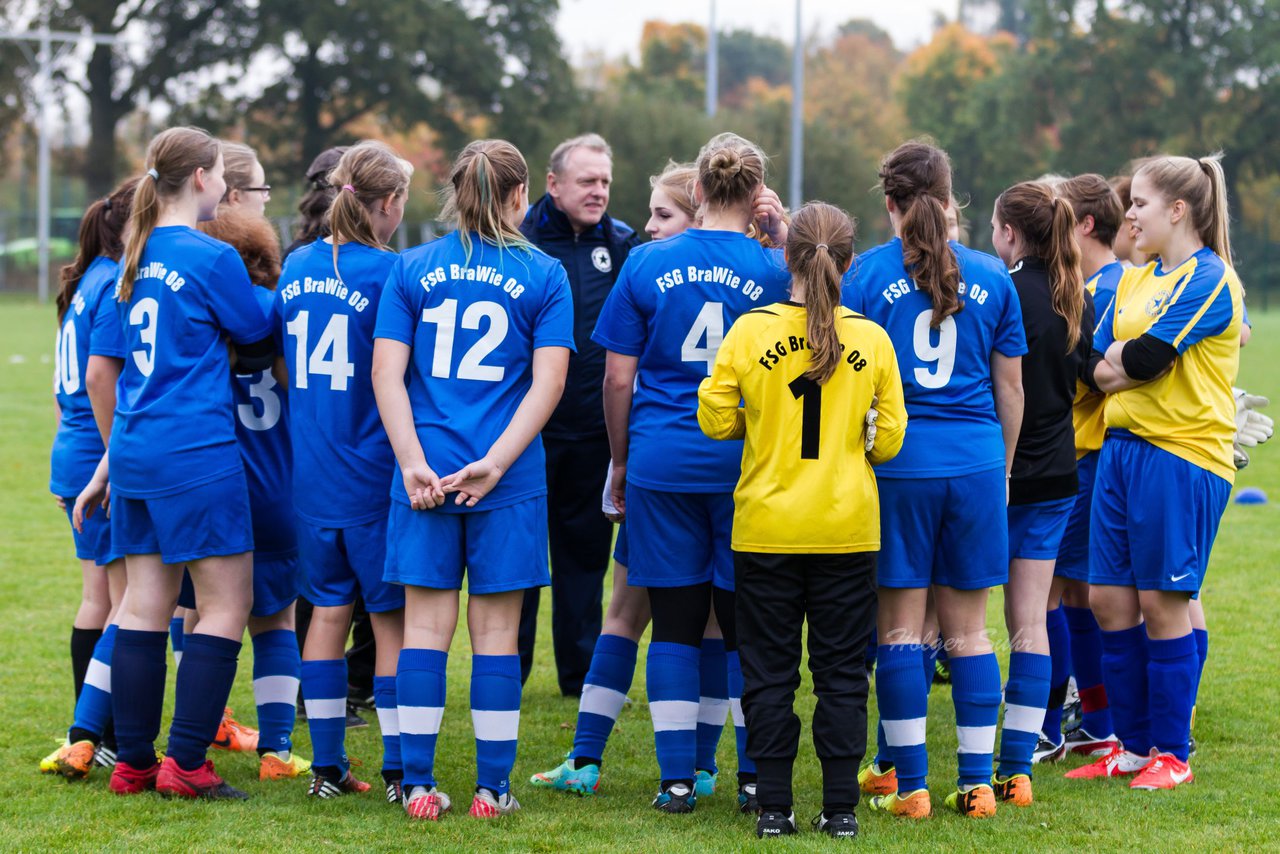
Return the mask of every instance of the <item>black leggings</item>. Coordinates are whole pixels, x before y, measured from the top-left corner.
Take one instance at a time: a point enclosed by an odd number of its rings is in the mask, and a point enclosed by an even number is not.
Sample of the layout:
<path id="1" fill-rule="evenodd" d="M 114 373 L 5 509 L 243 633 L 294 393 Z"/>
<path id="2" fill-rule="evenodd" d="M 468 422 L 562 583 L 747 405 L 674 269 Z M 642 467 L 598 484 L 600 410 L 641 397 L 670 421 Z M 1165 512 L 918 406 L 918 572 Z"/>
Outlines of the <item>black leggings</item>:
<path id="1" fill-rule="evenodd" d="M 726 651 L 737 651 L 735 596 L 733 592 L 714 587 L 710 581 L 701 584 L 677 587 L 648 587 L 652 617 L 652 641 L 681 644 L 700 648 L 710 610 L 713 606 L 724 640 Z"/>

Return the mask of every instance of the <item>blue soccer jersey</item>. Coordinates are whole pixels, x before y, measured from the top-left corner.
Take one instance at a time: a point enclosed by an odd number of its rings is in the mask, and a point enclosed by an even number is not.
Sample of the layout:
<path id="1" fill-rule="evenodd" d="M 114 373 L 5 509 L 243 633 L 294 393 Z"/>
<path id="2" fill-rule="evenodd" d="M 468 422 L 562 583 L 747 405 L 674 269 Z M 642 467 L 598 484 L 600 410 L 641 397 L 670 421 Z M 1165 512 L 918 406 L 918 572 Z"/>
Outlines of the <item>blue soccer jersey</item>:
<path id="1" fill-rule="evenodd" d="M 396 468 L 393 452 L 379 416 L 371 380 L 374 328 L 386 276 L 397 257 L 394 253 L 350 241 L 339 247 L 338 270 L 334 270 L 333 243 L 321 239 L 295 250 L 286 259 L 277 290 L 278 316 L 283 332 L 283 352 L 288 368 L 295 507 L 299 518 L 319 527 L 344 528 L 387 517 L 387 489 Z"/>
<path id="2" fill-rule="evenodd" d="M 92 355 L 123 359 L 125 355 L 123 334 L 113 298 L 118 269 L 117 262 L 100 255 L 92 261 L 81 277 L 57 334 L 55 360 L 55 393 L 60 411 L 60 423 L 52 445 L 50 491 L 62 497 L 76 496 L 90 480 L 105 449 L 93 413 L 86 386 L 88 359 Z"/>
<path id="3" fill-rule="evenodd" d="M 572 297 L 564 267 L 537 249 L 501 249 L 472 234 L 468 253 L 457 232 L 404 253 L 389 274 L 374 336 L 402 342 L 412 348 L 408 388 L 417 434 L 429 466 L 443 477 L 483 457 L 509 424 L 532 383 L 533 350 L 543 347 L 565 347 L 574 352 Z M 447 512 L 489 511 L 546 494 L 545 458 L 540 436 L 524 451 L 489 494 L 473 508 L 456 506 L 451 497 L 440 510 Z M 410 503 L 397 467 L 391 489 L 393 500 Z"/>
<path id="4" fill-rule="evenodd" d="M 224 335 L 240 345 L 260 341 L 271 333 L 270 325 L 255 296 L 245 267 L 236 249 L 186 226 L 156 227 L 144 247 L 129 301 L 117 303 L 128 355 L 117 391 L 117 405 L 110 441 L 110 481 L 114 494 L 132 498 L 151 498 L 176 494 L 242 471 L 231 407 L 231 373 Z"/>
<path id="5" fill-rule="evenodd" d="M 633 248 L 605 305 L 592 338 L 610 351 L 638 358 L 638 371 L 629 424 L 628 482 L 654 491 L 715 493 L 732 492 L 740 476 L 742 441 L 714 441 L 702 433 L 697 421 L 699 383 L 709 376 L 723 336 L 738 317 L 750 309 L 787 299 L 790 278 L 781 250 L 765 250 L 758 242 L 740 233 L 691 229 L 675 236 Z"/>
<path id="6" fill-rule="evenodd" d="M 1086 288 L 1093 296 L 1096 320 L 1100 321 L 1114 301 L 1119 282 L 1125 270 L 1124 265 L 1118 261 L 1114 261 L 1105 265 L 1093 274 L 1086 282 Z"/>
<path id="7" fill-rule="evenodd" d="M 277 559 L 296 555 L 297 547 L 292 484 L 292 455 L 288 424 L 287 392 L 276 381 L 270 369 L 247 375 L 235 375 L 233 379 L 233 404 L 236 414 L 236 432 L 245 468 L 253 523 L 255 557 L 260 560 Z M 266 288 L 254 287 L 254 295 L 277 330 L 277 350 L 281 349 L 276 312 L 276 295 Z"/>
<path id="8" fill-rule="evenodd" d="M 879 477 L 916 478 L 946 477 L 982 471 L 1004 465 L 1005 449 L 992 391 L 991 362 L 993 352 L 1010 358 L 1027 354 L 1020 304 L 1007 268 L 997 258 L 953 242 L 949 244 L 959 260 L 961 310 L 943 320 L 938 329 L 931 328 L 933 305 L 927 294 L 919 290 L 904 265 L 901 239 L 896 238 L 857 256 L 852 282 L 844 290 L 844 304 L 884 326 L 894 343 L 902 379 L 909 423 L 902 451 L 892 460 L 876 467 Z"/>

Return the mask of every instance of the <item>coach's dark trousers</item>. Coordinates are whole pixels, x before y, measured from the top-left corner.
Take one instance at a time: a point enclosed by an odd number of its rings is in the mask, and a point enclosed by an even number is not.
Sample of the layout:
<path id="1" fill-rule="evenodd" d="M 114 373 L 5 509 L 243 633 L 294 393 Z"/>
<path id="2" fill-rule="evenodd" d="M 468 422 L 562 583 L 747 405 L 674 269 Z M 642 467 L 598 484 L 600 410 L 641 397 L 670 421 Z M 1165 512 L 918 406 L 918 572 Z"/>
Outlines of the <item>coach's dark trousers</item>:
<path id="1" fill-rule="evenodd" d="M 857 769 L 866 751 L 868 682 L 864 655 L 877 612 L 876 553 L 828 554 L 772 554 L 735 552 L 737 633 L 743 681 L 742 705 L 747 729 L 747 753 L 758 765 L 757 797 L 763 810 L 788 810 L 792 804 L 792 770 L 798 747 L 801 724 L 793 709 L 795 692 L 801 683 L 802 631 L 806 617 L 809 623 L 808 640 L 809 663 L 817 702 L 812 723 L 813 743 L 822 766 L 824 810 L 852 811 L 858 802 Z"/>
<path id="2" fill-rule="evenodd" d="M 614 526 L 601 511 L 601 498 L 610 457 L 607 437 L 568 440 L 544 437 L 548 491 L 548 514 L 552 604 L 552 634 L 560 691 L 565 695 L 580 696 L 602 625 L 603 583 L 608 566 Z M 528 679 L 533 662 L 540 589 L 526 591 L 519 633 L 519 649 L 523 681 Z"/>

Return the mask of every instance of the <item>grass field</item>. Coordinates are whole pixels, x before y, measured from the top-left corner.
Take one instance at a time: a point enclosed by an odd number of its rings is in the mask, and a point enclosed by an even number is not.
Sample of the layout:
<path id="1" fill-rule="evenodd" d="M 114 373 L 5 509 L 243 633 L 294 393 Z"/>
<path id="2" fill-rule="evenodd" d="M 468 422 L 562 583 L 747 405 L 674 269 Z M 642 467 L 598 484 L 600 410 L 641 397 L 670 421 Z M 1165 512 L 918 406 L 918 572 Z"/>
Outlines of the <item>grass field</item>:
<path id="1" fill-rule="evenodd" d="M 734 765 L 731 729 L 721 743 L 723 791 L 702 801 L 692 816 L 663 816 L 648 808 L 657 776 L 641 666 L 606 758 L 601 797 L 584 800 L 530 788 L 528 775 L 555 765 L 571 743 L 577 703 L 558 696 L 550 653 L 548 612 L 544 606 L 538 667 L 525 692 L 519 757 L 513 779 L 525 810 L 509 821 L 485 823 L 457 814 L 437 824 L 409 824 L 402 812 L 386 805 L 377 789 L 364 796 L 319 803 L 304 797 L 304 783 L 257 783 L 255 756 L 218 754 L 214 757 L 227 780 L 251 793 L 248 803 L 177 803 L 150 796 L 121 799 L 110 794 L 100 771 L 88 783 L 72 784 L 38 774 L 36 764 L 68 726 L 72 707 L 67 638 L 78 598 L 79 573 L 66 523 L 47 493 L 48 453 L 55 422 L 50 397 L 54 328 L 52 307 L 0 300 L 0 652 L 0 850 L 256 851 L 319 850 L 397 851 L 419 846 L 434 850 L 541 851 L 731 851 L 755 844 L 752 820 L 737 814 L 731 779 Z M 1280 612 L 1280 505 L 1233 506 L 1222 524 L 1204 594 L 1211 632 L 1211 652 L 1198 709 L 1196 783 L 1171 793 L 1136 793 L 1119 784 L 1067 783 L 1058 767 L 1043 768 L 1036 776 L 1036 804 L 1027 810 L 1005 809 L 991 822 L 968 822 L 942 811 L 941 796 L 955 777 L 955 740 L 949 688 L 933 691 L 929 727 L 936 819 L 918 824 L 899 823 L 861 808 L 862 844 L 945 851 L 1098 850 L 1259 850 L 1280 848 L 1280 663 L 1275 616 Z M 461 629 L 451 657 L 448 710 L 439 742 L 437 776 L 465 812 L 473 779 L 473 744 L 467 704 L 469 647 Z M 1280 401 L 1280 319 L 1280 313 L 1257 316 L 1254 338 L 1245 353 L 1240 384 Z M 802 835 L 770 845 L 789 850 L 817 850 L 831 841 L 810 832 L 806 822 L 821 806 L 816 760 L 805 735 L 795 786 Z M 1280 503 L 1280 443 L 1257 451 L 1237 486 L 1262 486 Z M 375 726 L 349 733 L 348 751 L 365 759 L 364 778 L 376 781 L 382 747 Z M 254 720 L 248 643 L 230 703 L 247 722 Z M 1002 638 L 999 597 L 992 597 L 991 627 Z M 311 755 L 304 725 L 295 736 L 299 752 Z M 813 709 L 807 681 L 800 700 L 802 718 Z"/>

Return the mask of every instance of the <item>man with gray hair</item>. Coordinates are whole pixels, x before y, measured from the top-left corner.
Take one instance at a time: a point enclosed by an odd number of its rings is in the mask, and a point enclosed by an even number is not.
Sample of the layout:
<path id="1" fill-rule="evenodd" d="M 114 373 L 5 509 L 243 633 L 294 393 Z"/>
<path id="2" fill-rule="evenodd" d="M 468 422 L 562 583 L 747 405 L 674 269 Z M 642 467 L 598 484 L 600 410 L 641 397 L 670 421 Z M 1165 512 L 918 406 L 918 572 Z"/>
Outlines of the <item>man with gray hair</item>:
<path id="1" fill-rule="evenodd" d="M 542 433 L 546 456 L 550 553 L 552 577 L 552 632 L 560 689 L 565 696 L 580 696 L 602 622 L 603 582 L 608 566 L 613 525 L 602 514 L 600 501 L 610 457 L 601 399 L 606 351 L 590 339 L 601 309 L 631 248 L 640 242 L 634 229 L 607 214 L 612 172 L 612 154 L 607 142 L 597 134 L 589 133 L 561 142 L 551 154 L 544 196 L 531 206 L 520 230 L 538 248 L 561 261 L 569 278 L 574 306 L 577 354 L 570 364 L 563 397 Z M 527 680 L 532 664 L 540 590 L 532 589 L 526 595 L 520 630 L 520 652 L 523 678 Z"/>

